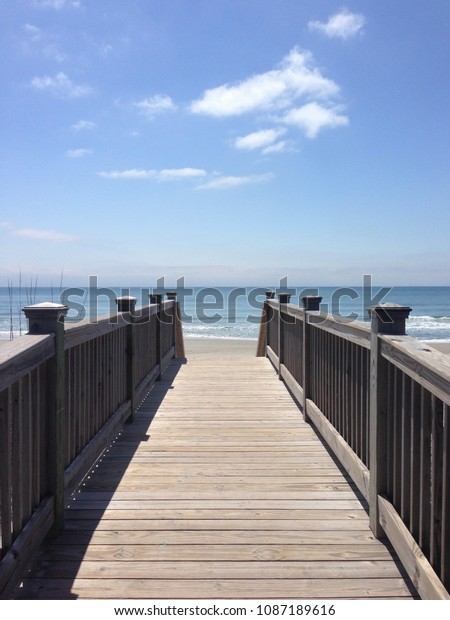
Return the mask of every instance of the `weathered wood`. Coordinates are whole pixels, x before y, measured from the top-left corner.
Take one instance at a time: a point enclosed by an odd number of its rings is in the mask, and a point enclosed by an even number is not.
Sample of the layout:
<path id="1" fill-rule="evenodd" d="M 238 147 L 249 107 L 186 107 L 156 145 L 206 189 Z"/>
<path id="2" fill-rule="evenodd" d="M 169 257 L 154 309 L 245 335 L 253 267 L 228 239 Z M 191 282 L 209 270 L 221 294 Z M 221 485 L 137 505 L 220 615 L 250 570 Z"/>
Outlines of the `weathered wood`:
<path id="1" fill-rule="evenodd" d="M 181 599 L 185 598 L 206 599 L 224 598 L 229 599 L 261 599 L 261 593 L 264 592 L 264 598 L 287 599 L 334 599 L 365 598 L 371 599 L 404 598 L 410 599 L 411 595 L 402 578 L 394 579 L 376 578 L 367 580 L 338 578 L 333 580 L 327 579 L 273 579 L 263 578 L 250 580 L 234 579 L 185 579 L 173 580 L 140 578 L 139 583 L 139 598 L 147 599 Z M 119 580 L 68 579 L 42 580 L 36 579 L 35 587 L 37 591 L 45 587 L 48 598 L 52 599 L 67 598 L 74 595 L 78 598 L 105 599 L 129 599 L 137 580 L 123 578 Z"/>
<path id="2" fill-rule="evenodd" d="M 0 391 L 4 390 L 52 357 L 54 353 L 54 337 L 52 333 L 48 335 L 31 335 L 9 342 L 1 347 L 0 352 Z"/>
<path id="3" fill-rule="evenodd" d="M 319 431 L 325 440 L 327 444 L 332 450 L 357 486 L 363 497 L 367 500 L 369 496 L 369 484 L 370 476 L 369 471 L 362 462 L 325 417 L 312 401 L 307 400 L 307 413 L 314 425 Z"/>
<path id="4" fill-rule="evenodd" d="M 278 357 L 275 352 L 274 352 L 270 346 L 267 346 L 266 351 L 267 356 L 274 368 L 278 368 Z"/>
<path id="5" fill-rule="evenodd" d="M 9 598 L 17 584 L 17 582 L 24 570 L 28 562 L 41 544 L 52 526 L 54 518 L 53 498 L 46 498 L 39 505 L 12 545 L 0 563 L 0 598 Z"/>
<path id="6" fill-rule="evenodd" d="M 185 357 L 184 334 L 183 336 L 182 322 L 180 308 L 180 302 L 177 301 L 175 307 L 175 358 L 180 359 L 184 359 Z"/>
<path id="7" fill-rule="evenodd" d="M 0 499 L 1 531 L 1 553 L 0 557 L 4 555 L 5 550 L 10 547 L 12 540 L 12 510 L 11 497 L 12 475 L 12 437 L 10 431 L 12 424 L 11 388 L 1 391 L 0 394 Z"/>
<path id="8" fill-rule="evenodd" d="M 376 331 L 372 332 L 371 355 L 370 410 L 370 428 L 369 432 L 370 440 L 369 450 L 370 462 L 369 468 L 370 472 L 369 497 L 370 519 L 371 528 L 377 538 L 383 537 L 384 533 L 380 522 L 378 496 L 386 492 L 387 484 L 387 443 L 388 439 L 387 428 L 387 395 L 386 391 L 387 379 L 387 367 L 381 353 L 380 337 Z"/>
<path id="9" fill-rule="evenodd" d="M 49 479 L 48 487 L 54 499 L 54 522 L 52 528 L 52 532 L 55 536 L 63 526 L 64 516 L 64 497 L 65 441 L 66 424 L 65 415 L 65 373 L 64 334 L 64 323 L 57 320 L 55 324 L 55 355 L 50 361 L 47 392 L 48 414 L 48 468 L 47 472 Z"/>
<path id="10" fill-rule="evenodd" d="M 114 594 L 130 597 L 177 596 L 205 598 L 214 590 L 222 597 L 298 597 L 299 592 L 308 592 L 308 598 L 325 596 L 325 581 L 336 596 L 361 598 L 413 597 L 392 557 L 389 547 L 373 538 L 365 509 L 346 473 L 339 469 L 312 428 L 303 421 L 298 408 L 282 383 L 277 381 L 269 360 L 248 355 L 243 365 L 234 355 L 222 356 L 219 364 L 216 355 L 188 355 L 187 363 L 173 362 L 162 381 L 155 384 L 137 413 L 133 425 L 127 425 L 66 505 L 66 529 L 56 541 L 47 544 L 36 570 L 24 581 L 24 596 L 97 598 Z"/>
<path id="11" fill-rule="evenodd" d="M 370 326 L 362 322 L 350 320 L 344 318 L 334 317 L 329 317 L 325 314 L 319 311 L 310 313 L 310 324 L 319 329 L 335 335 L 341 338 L 365 348 L 370 349 L 371 345 L 370 340 Z"/>
<path id="12" fill-rule="evenodd" d="M 267 337 L 267 326 L 269 315 L 269 308 L 267 302 L 264 302 L 263 310 L 262 311 L 259 331 L 258 340 L 256 351 L 256 357 L 265 357 L 266 353 Z"/>
<path id="13" fill-rule="evenodd" d="M 446 590 L 430 564 L 414 540 L 400 517 L 390 502 L 380 496 L 378 499 L 381 524 L 387 534 L 409 575 L 413 575 L 413 581 L 422 599 L 433 600 L 437 599 L 444 600 L 450 600 L 450 595 Z"/>
<path id="14" fill-rule="evenodd" d="M 385 336 L 381 336 L 381 352 L 384 357 L 433 394 L 448 405 L 450 405 L 450 361 L 448 356 L 408 336 Z"/>
<path id="15" fill-rule="evenodd" d="M 351 562 L 370 561 L 392 561 L 391 551 L 383 545 L 365 544 L 350 545 L 346 544 L 328 545 L 266 545 L 262 542 L 256 545 L 246 544 L 216 545 L 144 545 L 90 545 L 86 548 L 82 546 L 57 546 L 47 543 L 41 566 L 37 566 L 35 574 L 45 578 L 45 569 L 51 566 L 54 571 L 60 562 L 75 561 L 80 571 L 83 562 L 100 561 L 114 561 L 122 568 L 123 576 L 129 563 L 170 561 L 175 567 L 178 562 L 193 561 L 197 563 L 205 561 L 225 561 L 239 564 L 243 561 L 260 562 L 274 561 L 279 562 L 291 561 L 326 562 L 340 561 Z M 130 588 L 130 594 L 136 590 Z"/>
<path id="16" fill-rule="evenodd" d="M 71 494 L 80 483 L 84 477 L 104 451 L 106 446 L 109 446 L 117 436 L 129 416 L 130 410 L 130 402 L 127 401 L 122 404 L 77 456 L 65 470 L 64 486 L 66 495 Z"/>
<path id="17" fill-rule="evenodd" d="M 139 578 L 144 570 L 147 579 L 191 579 L 194 574 L 197 579 L 250 579 L 256 575 L 260 578 L 285 579 L 336 579 L 337 574 L 342 578 L 358 578 L 362 579 L 385 578 L 399 578 L 399 572 L 393 563 L 385 560 L 366 561 L 362 560 L 353 562 L 339 561 L 306 561 L 302 562 L 286 561 L 281 562 L 263 561 L 256 562 L 248 561 L 237 562 L 217 561 L 205 561 L 201 562 L 183 561 L 176 563 L 164 561 L 160 562 L 143 561 L 138 564 L 130 562 L 126 566 L 128 579 Z M 123 577 L 124 569 L 122 563 L 111 561 L 90 561 L 83 564 L 77 574 L 78 579 L 118 579 Z M 60 563 L 56 569 L 50 566 L 45 573 L 50 578 L 70 578 L 76 569 L 75 561 L 68 559 L 65 563 Z"/>

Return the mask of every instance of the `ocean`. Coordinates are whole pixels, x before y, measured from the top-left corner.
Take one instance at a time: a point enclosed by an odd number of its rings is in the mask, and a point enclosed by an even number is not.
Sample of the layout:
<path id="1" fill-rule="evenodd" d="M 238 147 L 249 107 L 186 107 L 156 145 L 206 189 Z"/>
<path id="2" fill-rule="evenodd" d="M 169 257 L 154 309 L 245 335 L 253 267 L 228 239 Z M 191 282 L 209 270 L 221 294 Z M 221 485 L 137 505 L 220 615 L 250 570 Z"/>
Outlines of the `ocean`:
<path id="1" fill-rule="evenodd" d="M 407 323 L 407 334 L 420 340 L 444 342 L 450 342 L 450 287 L 399 287 L 387 288 L 366 286 L 346 287 L 319 287 L 315 289 L 301 286 L 289 286 L 288 290 L 292 294 L 291 303 L 299 304 L 301 296 L 316 294 L 322 296 L 321 309 L 331 314 L 349 317 L 359 320 L 368 320 L 367 307 L 376 303 L 391 302 L 411 307 L 412 311 Z M 257 339 L 262 306 L 266 290 L 278 290 L 279 286 L 265 288 L 255 287 L 206 287 L 167 289 L 177 291 L 181 305 L 184 335 L 188 338 L 222 338 Z M 31 286 L 27 288 L 12 287 L 0 287 L 0 339 L 5 340 L 19 337 L 27 332 L 27 321 L 20 309 L 27 305 L 47 301 L 69 305 L 70 309 L 66 321 L 75 322 L 87 317 L 92 320 L 116 310 L 115 297 L 123 295 L 137 296 L 137 308 L 148 303 L 149 287 L 79 287 L 63 288 Z"/>

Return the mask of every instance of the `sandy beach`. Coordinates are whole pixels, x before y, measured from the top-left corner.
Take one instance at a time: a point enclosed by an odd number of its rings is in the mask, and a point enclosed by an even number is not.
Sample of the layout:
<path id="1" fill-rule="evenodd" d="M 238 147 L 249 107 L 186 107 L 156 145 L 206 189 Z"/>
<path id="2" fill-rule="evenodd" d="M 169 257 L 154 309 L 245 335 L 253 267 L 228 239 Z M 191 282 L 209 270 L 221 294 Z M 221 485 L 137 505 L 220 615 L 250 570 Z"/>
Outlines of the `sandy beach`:
<path id="1" fill-rule="evenodd" d="M 232 339 L 204 338 L 184 338 L 186 355 L 193 354 L 213 352 L 212 351 L 226 353 L 227 355 L 239 352 L 241 355 L 244 351 L 251 355 L 256 355 L 257 344 L 257 340 Z M 423 341 L 426 346 L 430 346 L 443 353 L 450 354 L 450 343 L 443 343 L 432 341 Z M 9 344 L 10 340 L 0 340 L 0 347 Z"/>
<path id="2" fill-rule="evenodd" d="M 434 342 L 423 342 L 428 346 L 430 346 L 441 352 L 446 354 L 450 354 L 450 343 L 437 343 L 433 341 Z"/>
<path id="3" fill-rule="evenodd" d="M 198 338 L 184 338 L 185 351 L 186 356 L 198 354 L 216 354 L 219 356 L 224 356 L 248 354 L 250 356 L 255 356 L 257 348 L 257 340 L 232 339 Z"/>
<path id="4" fill-rule="evenodd" d="M 193 353 L 204 353 L 214 351 L 219 351 L 227 354 L 239 351 L 241 353 L 246 352 L 256 355 L 257 344 L 257 340 L 230 339 L 184 338 L 186 354 Z M 434 348 L 442 353 L 450 354 L 450 343 L 440 343 L 424 341 L 423 344 Z"/>

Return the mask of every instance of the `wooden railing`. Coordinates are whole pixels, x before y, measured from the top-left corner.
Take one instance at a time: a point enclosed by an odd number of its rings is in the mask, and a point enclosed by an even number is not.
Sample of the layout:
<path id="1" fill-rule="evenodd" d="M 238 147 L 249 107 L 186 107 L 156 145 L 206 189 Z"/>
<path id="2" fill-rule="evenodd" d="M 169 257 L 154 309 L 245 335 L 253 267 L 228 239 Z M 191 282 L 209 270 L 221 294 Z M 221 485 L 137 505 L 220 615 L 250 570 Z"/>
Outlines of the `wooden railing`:
<path id="1" fill-rule="evenodd" d="M 258 351 L 270 358 L 278 373 L 300 405 L 305 419 L 315 425 L 368 502 L 371 528 L 377 538 L 388 536 L 422 599 L 450 599 L 450 386 L 450 358 L 405 334 L 405 324 L 410 308 L 383 304 L 371 309 L 371 324 L 329 316 L 319 311 L 320 297 L 303 297 L 303 309 L 289 303 L 289 295 L 280 294 L 277 301 L 268 293 L 264 306 Z"/>
<path id="2" fill-rule="evenodd" d="M 42 304 L 26 308 L 31 333 L 1 347 L 0 363 L 0 597 L 7 597 L 15 585 L 33 552 L 47 535 L 56 535 L 63 525 L 64 498 L 71 493 L 119 431 L 124 422 L 132 420 L 134 410 L 174 356 L 183 357 L 182 335 L 179 323 L 178 303 L 173 295 L 166 302 L 157 294 L 149 306 L 136 310 L 134 298 L 118 298 L 118 313 L 95 321 L 64 325 L 63 317 L 68 308 L 54 304 Z"/>

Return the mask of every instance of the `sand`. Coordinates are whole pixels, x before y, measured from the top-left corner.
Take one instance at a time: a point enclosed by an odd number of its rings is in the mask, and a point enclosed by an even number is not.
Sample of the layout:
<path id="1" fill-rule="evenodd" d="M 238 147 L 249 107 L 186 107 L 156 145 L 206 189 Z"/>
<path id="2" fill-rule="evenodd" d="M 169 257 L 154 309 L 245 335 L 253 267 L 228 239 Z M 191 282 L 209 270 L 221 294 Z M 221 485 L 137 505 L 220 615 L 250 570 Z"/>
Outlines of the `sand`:
<path id="1" fill-rule="evenodd" d="M 256 356 L 257 346 L 257 340 L 231 339 L 197 338 L 184 338 L 185 352 L 187 357 L 193 354 L 215 354 L 219 357 L 222 355 L 230 356 L 231 355 L 243 355 Z"/>
<path id="2" fill-rule="evenodd" d="M 423 343 L 427 345 L 428 346 L 430 346 L 441 352 L 446 354 L 450 354 L 450 343 L 437 343 L 434 341 L 428 341 Z"/>
<path id="3" fill-rule="evenodd" d="M 186 355 L 194 353 L 219 351 L 229 353 L 247 353 L 250 355 L 256 355 L 257 344 L 257 340 L 230 339 L 198 338 L 185 338 L 184 340 Z M 444 343 L 432 341 L 428 341 L 423 343 L 430 346 L 443 353 L 450 354 L 450 343 Z M 11 342 L 8 340 L 0 340 L 0 348 Z"/>

